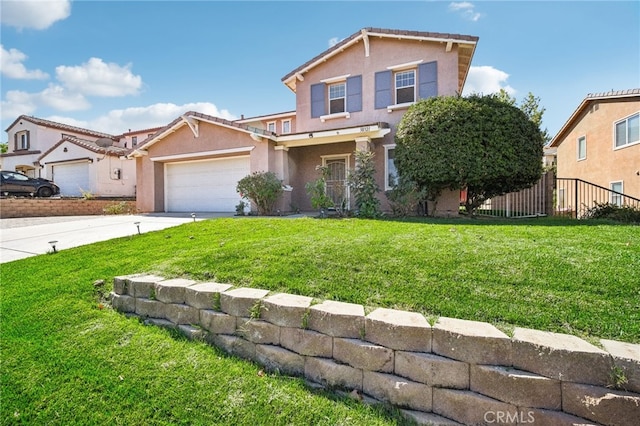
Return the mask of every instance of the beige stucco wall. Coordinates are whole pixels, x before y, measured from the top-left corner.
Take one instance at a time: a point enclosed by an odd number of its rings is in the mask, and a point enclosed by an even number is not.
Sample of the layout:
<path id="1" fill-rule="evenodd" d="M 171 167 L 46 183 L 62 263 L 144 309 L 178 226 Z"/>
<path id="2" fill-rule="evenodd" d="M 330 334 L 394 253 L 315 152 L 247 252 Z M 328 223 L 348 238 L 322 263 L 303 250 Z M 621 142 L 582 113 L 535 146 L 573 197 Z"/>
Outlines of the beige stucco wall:
<path id="1" fill-rule="evenodd" d="M 297 81 L 296 92 L 297 131 L 314 131 L 344 127 L 352 127 L 377 122 L 398 123 L 406 110 L 397 110 L 390 113 L 386 109 L 375 109 L 375 72 L 386 70 L 388 66 L 392 66 L 420 60 L 425 62 L 438 61 L 438 95 L 454 95 L 457 89 L 458 73 L 457 47 L 454 46 L 450 52 L 445 51 L 446 43 L 405 40 L 380 39 L 369 37 L 370 53 L 366 58 L 363 41 L 349 47 L 342 52 L 304 74 L 304 81 Z M 321 80 L 347 74 L 353 76 L 362 75 L 363 105 L 362 111 L 351 113 L 350 118 L 331 119 L 323 123 L 319 118 L 311 118 L 311 102 L 310 87 Z"/>
<path id="2" fill-rule="evenodd" d="M 640 199 L 640 143 L 616 149 L 614 145 L 614 126 L 616 122 L 640 111 L 640 101 L 630 101 L 618 100 L 613 102 L 609 101 L 601 101 L 593 104 L 577 118 L 575 125 L 561 142 L 557 152 L 557 169 L 559 178 L 578 178 L 608 188 L 612 182 L 623 181 L 624 193 Z M 577 160 L 577 139 L 586 135 L 586 160 Z"/>
<path id="3" fill-rule="evenodd" d="M 227 153 L 202 155 L 206 152 L 247 148 L 251 149 L 250 154 L 251 172 L 272 170 L 275 166 L 275 156 L 272 142 L 265 139 L 261 142 L 254 141 L 248 133 L 200 121 L 199 128 L 199 137 L 195 136 L 186 124 L 148 148 L 148 155 L 143 156 L 136 159 L 137 169 L 137 207 L 139 211 L 144 212 L 164 211 L 164 167 L 166 163 L 199 159 L 227 157 L 242 155 L 247 155 L 247 152 L 237 153 Z M 170 157 L 181 156 L 177 158 L 161 159 L 153 162 L 154 157 Z"/>

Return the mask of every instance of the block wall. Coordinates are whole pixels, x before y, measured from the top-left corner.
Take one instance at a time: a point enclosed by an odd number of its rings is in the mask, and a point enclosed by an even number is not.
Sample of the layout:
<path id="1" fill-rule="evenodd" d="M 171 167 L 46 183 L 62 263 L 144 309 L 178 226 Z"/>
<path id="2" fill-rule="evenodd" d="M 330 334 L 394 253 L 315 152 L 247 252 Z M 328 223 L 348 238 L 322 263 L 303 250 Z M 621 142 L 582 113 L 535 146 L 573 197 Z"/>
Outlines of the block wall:
<path id="1" fill-rule="evenodd" d="M 381 308 L 366 311 L 362 305 L 331 301 L 314 304 L 312 298 L 249 288 L 236 288 L 229 284 L 203 283 L 185 279 L 171 279 L 150 275 L 129 275 L 115 278 L 111 301 L 116 310 L 142 319 L 151 324 L 178 329 L 190 338 L 203 339 L 231 354 L 260 363 L 270 370 L 305 378 L 310 381 L 359 393 L 368 399 L 385 402 L 400 407 L 405 415 L 421 424 L 452 425 L 526 424 L 543 425 L 587 425 L 628 426 L 640 424 L 640 345 L 607 340 L 596 346 L 574 336 L 516 327 L 511 337 L 488 323 L 441 317 L 432 325 L 422 314 Z"/>
<path id="2" fill-rule="evenodd" d="M 60 216 L 91 215 L 101 215 L 105 214 L 105 208 L 125 202 L 124 209 L 126 213 L 136 212 L 135 201 L 130 200 L 96 199 L 89 200 L 84 199 L 48 198 L 28 198 L 0 198 L 0 218 L 37 217 Z"/>

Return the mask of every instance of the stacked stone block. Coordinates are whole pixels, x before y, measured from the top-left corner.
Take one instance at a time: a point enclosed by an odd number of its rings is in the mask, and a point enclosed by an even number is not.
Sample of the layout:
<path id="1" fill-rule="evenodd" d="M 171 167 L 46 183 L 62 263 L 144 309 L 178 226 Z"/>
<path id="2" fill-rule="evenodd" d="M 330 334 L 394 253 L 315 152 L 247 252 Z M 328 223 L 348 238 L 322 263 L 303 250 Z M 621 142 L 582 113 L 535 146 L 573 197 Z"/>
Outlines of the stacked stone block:
<path id="1" fill-rule="evenodd" d="M 165 279 L 151 274 L 115 277 L 111 303 L 115 309 L 159 326 L 176 328 L 190 338 L 203 339 L 231 354 L 257 362 L 274 371 L 299 376 L 323 385 L 353 390 L 402 408 L 406 416 L 421 424 L 450 425 L 507 424 L 562 425 L 638 425 L 640 417 L 640 345 L 602 340 L 602 349 L 574 336 L 516 328 L 511 338 L 488 323 L 440 317 L 432 326 L 421 314 L 389 309 L 375 309 L 367 315 L 362 305 L 329 301 L 314 304 L 310 297 L 277 293 L 251 288 L 235 288 L 229 284 L 203 283 L 182 279 Z"/>

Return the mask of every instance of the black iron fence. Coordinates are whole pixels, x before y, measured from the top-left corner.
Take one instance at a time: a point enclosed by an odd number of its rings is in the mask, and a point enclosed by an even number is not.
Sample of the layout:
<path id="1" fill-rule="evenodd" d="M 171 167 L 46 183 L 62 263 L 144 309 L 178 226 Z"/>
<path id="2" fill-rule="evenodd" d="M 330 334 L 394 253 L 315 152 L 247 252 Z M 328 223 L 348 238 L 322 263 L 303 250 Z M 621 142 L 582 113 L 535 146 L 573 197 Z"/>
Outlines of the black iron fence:
<path id="1" fill-rule="evenodd" d="M 640 199 L 576 178 L 555 178 L 554 199 L 555 215 L 566 216 L 580 219 L 585 217 L 591 209 L 598 205 L 610 203 L 619 206 L 627 206 L 635 208 L 640 208 Z"/>

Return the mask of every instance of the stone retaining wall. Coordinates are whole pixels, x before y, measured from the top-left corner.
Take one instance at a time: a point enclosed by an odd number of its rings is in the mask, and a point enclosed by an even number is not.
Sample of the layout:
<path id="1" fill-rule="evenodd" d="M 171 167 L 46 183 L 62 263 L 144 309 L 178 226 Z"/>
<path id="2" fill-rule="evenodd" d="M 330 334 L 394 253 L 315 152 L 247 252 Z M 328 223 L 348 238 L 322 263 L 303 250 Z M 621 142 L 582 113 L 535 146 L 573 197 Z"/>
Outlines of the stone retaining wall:
<path id="1" fill-rule="evenodd" d="M 87 215 L 102 215 L 110 213 L 104 209 L 113 208 L 122 204 L 123 211 L 118 213 L 131 213 L 136 211 L 135 200 L 125 199 L 84 199 L 62 198 L 0 198 L 0 218 L 35 217 L 64 216 Z"/>
<path id="2" fill-rule="evenodd" d="M 302 377 L 323 385 L 357 391 L 371 398 L 401 407 L 406 415 L 421 424 L 450 425 L 483 425 L 500 424 L 637 426 L 640 422 L 640 345 L 601 339 L 602 349 L 574 336 L 519 328 L 509 337 L 491 324 L 443 317 L 432 325 L 421 314 L 380 308 L 366 314 L 362 305 L 331 301 L 314 304 L 310 297 L 285 294 L 272 294 L 267 290 L 233 287 L 229 284 L 203 283 L 185 279 L 165 279 L 157 276 L 132 275 L 115 278 L 111 301 L 115 310 L 139 317 L 151 324 L 178 329 L 190 338 L 203 339 L 229 353 L 260 363 L 268 369 Z M 613 384 L 614 375 L 625 378 L 627 382 L 617 388 Z"/>

